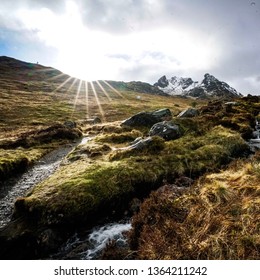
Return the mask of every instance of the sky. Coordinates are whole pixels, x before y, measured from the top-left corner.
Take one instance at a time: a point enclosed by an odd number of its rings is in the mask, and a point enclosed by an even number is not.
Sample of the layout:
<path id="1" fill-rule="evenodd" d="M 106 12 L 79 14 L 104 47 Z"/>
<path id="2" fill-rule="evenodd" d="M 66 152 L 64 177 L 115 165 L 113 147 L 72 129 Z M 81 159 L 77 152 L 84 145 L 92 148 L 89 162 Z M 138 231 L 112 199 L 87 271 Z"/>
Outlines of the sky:
<path id="1" fill-rule="evenodd" d="M 260 0 L 251 1 L 243 0 L 104 0 L 0 0 L 0 54 L 22 60 L 56 68 L 63 72 L 82 79 L 93 80 L 143 81 L 153 84 L 163 75 L 167 76 L 190 77 L 196 81 L 201 81 L 205 73 L 210 73 L 220 80 L 226 82 L 244 95 L 251 94 L 260 95 Z"/>

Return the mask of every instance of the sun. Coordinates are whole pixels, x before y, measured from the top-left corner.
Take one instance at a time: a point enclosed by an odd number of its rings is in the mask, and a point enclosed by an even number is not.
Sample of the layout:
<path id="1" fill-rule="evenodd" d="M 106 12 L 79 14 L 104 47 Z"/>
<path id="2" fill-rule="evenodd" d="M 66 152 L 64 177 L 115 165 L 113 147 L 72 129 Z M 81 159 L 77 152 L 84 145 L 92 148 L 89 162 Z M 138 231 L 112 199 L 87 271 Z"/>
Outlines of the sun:
<path id="1" fill-rule="evenodd" d="M 79 7 L 72 1 L 67 1 L 64 14 L 56 14 L 47 8 L 43 8 L 39 10 L 33 10 L 23 9 L 19 11 L 19 17 L 27 29 L 31 30 L 45 45 L 56 49 L 57 55 L 54 66 L 63 72 L 75 77 L 86 80 L 91 80 L 102 79 L 105 73 L 111 73 L 106 62 L 106 56 L 104 53 L 105 34 L 98 32 L 93 32 L 85 26 L 81 18 Z"/>
<path id="2" fill-rule="evenodd" d="M 140 30 L 123 34 L 114 34 L 100 30 L 90 29 L 83 20 L 78 4 L 72 1 L 67 1 L 65 11 L 61 14 L 57 14 L 46 8 L 35 10 L 26 9 L 20 11 L 20 17 L 26 28 L 30 30 L 47 46 L 54 47 L 57 53 L 53 66 L 61 71 L 74 77 L 89 81 L 100 80 L 129 80 L 129 77 L 140 80 L 145 80 L 149 73 L 155 72 L 159 69 L 164 69 L 168 72 L 170 71 L 184 73 L 200 70 L 207 71 L 217 59 L 219 53 L 217 48 L 218 44 L 214 41 L 214 37 L 210 38 L 197 34 L 192 30 L 172 28 L 160 28 L 149 30 Z"/>

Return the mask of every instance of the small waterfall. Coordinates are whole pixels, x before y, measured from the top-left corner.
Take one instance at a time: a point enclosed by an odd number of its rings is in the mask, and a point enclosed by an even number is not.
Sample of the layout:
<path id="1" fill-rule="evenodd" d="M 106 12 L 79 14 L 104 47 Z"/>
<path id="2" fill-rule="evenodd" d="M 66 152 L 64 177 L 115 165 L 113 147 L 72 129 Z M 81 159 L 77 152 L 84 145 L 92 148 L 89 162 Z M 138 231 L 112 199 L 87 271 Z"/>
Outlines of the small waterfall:
<path id="1" fill-rule="evenodd" d="M 115 241 L 118 246 L 125 246 L 126 244 L 126 240 L 124 236 L 123 237 L 123 233 L 130 230 L 131 228 L 131 223 L 123 224 L 112 223 L 93 230 L 91 234 L 89 236 L 90 247 L 86 252 L 82 253 L 83 260 L 84 259 L 92 259 L 99 255 L 106 246 L 110 241 Z"/>
<path id="2" fill-rule="evenodd" d="M 254 152 L 256 150 L 260 149 L 260 122 L 257 118 L 256 120 L 255 131 L 253 133 L 253 139 L 252 137 L 249 141 L 249 145 L 250 145 L 252 151 Z"/>
<path id="3" fill-rule="evenodd" d="M 85 260 L 98 259 L 102 252 L 106 247 L 109 242 L 114 241 L 118 247 L 123 247 L 127 245 L 126 237 L 123 234 L 131 229 L 131 224 L 128 220 L 127 222 L 109 223 L 98 227 L 94 227 L 90 233 L 85 234 L 81 234 L 75 233 L 66 243 L 60 250 L 57 254 L 51 256 L 52 259 L 78 259 Z"/>
<path id="4" fill-rule="evenodd" d="M 256 121 L 256 126 L 255 126 L 257 134 L 257 139 L 260 139 L 260 123 L 257 119 Z"/>
<path id="5" fill-rule="evenodd" d="M 260 142 L 260 121 L 256 120 L 255 131 L 253 133 L 253 138 L 249 140 L 253 142 L 255 141 L 256 142 Z"/>

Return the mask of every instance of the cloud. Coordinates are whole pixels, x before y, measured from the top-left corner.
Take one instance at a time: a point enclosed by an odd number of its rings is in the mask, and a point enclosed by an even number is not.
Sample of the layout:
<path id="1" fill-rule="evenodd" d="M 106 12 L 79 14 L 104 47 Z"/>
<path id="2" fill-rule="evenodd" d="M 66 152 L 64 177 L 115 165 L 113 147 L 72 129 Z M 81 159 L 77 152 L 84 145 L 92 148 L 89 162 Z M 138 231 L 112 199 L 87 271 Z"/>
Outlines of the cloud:
<path id="1" fill-rule="evenodd" d="M 198 79 L 208 72 L 223 80 L 232 82 L 234 87 L 239 87 L 243 90 L 247 88 L 257 93 L 260 57 L 260 34 L 258 30 L 260 25 L 260 0 L 251 5 L 251 1 L 240 0 L 236 1 L 228 0 L 211 1 L 199 0 L 195 1 L 191 0 L 127 0 L 123 1 L 105 0 L 46 0 L 15 0 L 15 6 L 11 0 L 1 0 L 0 30 L 1 49 L 22 55 L 23 51 L 29 60 L 29 52 L 41 55 L 42 59 L 47 61 L 46 53 L 51 54 L 48 63 L 53 59 L 53 66 L 69 70 L 74 67 L 80 70 L 86 69 L 93 77 L 99 74 L 105 78 L 107 72 L 109 78 L 124 80 L 141 80 L 153 83 L 162 75 L 183 75 Z"/>
<path id="2" fill-rule="evenodd" d="M 107 32 L 115 34 L 123 34 L 136 32 L 140 31 L 144 29 L 149 29 L 153 28 L 154 17 L 157 13 L 157 9 L 160 9 L 160 1 L 138 0 L 133 0 L 117 1 L 109 0 L 105 1 L 97 0 L 93 0 L 85 1 L 81 0 L 77 1 L 80 6 L 82 13 L 82 17 L 84 22 L 89 28 L 97 30 L 101 30 Z M 154 1 L 154 7 L 152 4 Z"/>
<path id="3" fill-rule="evenodd" d="M 60 0 L 54 0 L 56 1 L 50 0 L 36 0 L 38 1 L 32 0 L 15 0 L 15 5 L 13 1 L 7 0 L 1 0 L 1 9 L 5 9 L 10 11 L 11 12 L 17 9 L 23 8 L 30 9 L 34 9 L 47 8 L 58 13 L 62 13 L 65 5 L 66 1 Z"/>

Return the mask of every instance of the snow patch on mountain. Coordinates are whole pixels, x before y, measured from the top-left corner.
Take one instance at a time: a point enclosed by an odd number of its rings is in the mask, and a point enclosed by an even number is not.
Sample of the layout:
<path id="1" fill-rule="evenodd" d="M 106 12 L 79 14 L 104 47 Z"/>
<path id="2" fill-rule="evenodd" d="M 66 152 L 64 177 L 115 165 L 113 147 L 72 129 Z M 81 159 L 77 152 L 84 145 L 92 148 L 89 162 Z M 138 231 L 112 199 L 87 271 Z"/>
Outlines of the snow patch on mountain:
<path id="1" fill-rule="evenodd" d="M 226 83 L 219 80 L 212 75 L 208 74 L 208 73 L 204 75 L 204 79 L 199 83 L 198 81 L 194 81 L 190 78 L 186 78 L 173 76 L 172 78 L 168 79 L 163 75 L 154 86 L 156 86 L 162 91 L 170 95 L 181 95 L 195 97 L 207 97 L 211 96 L 220 97 L 229 97 L 229 98 L 242 96 L 237 91 Z"/>

